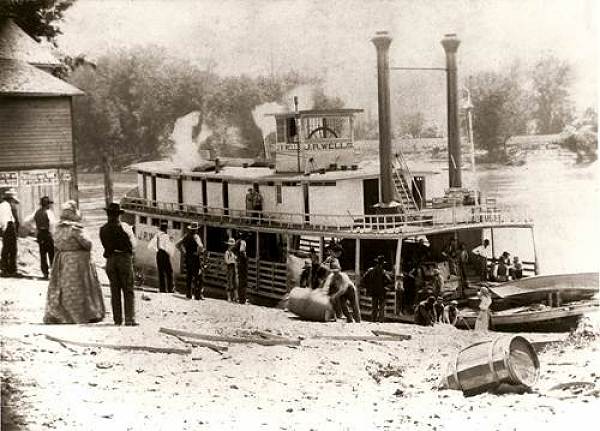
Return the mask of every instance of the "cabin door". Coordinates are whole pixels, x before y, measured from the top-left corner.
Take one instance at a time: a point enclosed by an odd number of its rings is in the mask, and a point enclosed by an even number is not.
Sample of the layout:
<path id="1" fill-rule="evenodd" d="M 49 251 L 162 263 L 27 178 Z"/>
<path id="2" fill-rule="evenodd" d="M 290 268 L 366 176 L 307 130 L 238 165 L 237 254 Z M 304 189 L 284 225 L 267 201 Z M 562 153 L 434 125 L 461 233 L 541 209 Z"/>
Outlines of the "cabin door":
<path id="1" fill-rule="evenodd" d="M 364 210 L 364 214 L 375 214 L 375 210 L 374 205 L 379 202 L 379 182 L 378 177 L 374 179 L 367 179 L 363 180 L 363 194 Z"/>
<path id="2" fill-rule="evenodd" d="M 415 176 L 413 179 L 412 190 L 412 194 L 418 208 L 421 209 L 425 206 L 425 178 L 422 176 Z"/>
<path id="3" fill-rule="evenodd" d="M 307 224 L 310 220 L 309 214 L 310 212 L 309 203 L 309 184 L 307 183 L 303 183 L 302 186 L 303 191 L 304 209 L 305 217 L 304 215 L 304 220 Z"/>
<path id="4" fill-rule="evenodd" d="M 228 182 L 223 180 L 222 185 L 222 193 L 223 201 L 224 215 L 229 215 L 228 206 L 229 208 L 228 188 Z"/>

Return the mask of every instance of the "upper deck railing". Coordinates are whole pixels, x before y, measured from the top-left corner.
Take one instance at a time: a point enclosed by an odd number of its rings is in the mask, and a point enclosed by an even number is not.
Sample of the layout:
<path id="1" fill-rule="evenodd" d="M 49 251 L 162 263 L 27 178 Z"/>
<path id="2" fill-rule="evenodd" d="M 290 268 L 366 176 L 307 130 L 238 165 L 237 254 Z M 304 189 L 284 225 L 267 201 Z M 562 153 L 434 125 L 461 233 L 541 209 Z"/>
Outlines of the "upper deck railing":
<path id="1" fill-rule="evenodd" d="M 259 227 L 278 229 L 291 229 L 307 231 L 385 234 L 395 234 L 428 229 L 483 224 L 532 224 L 529 218 L 495 208 L 491 208 L 481 205 L 464 206 L 460 205 L 446 208 L 432 208 L 408 213 L 367 215 L 363 214 L 329 214 L 295 213 L 263 211 L 264 212 L 156 201 L 134 197 L 124 197 L 120 204 L 125 210 L 159 216 L 176 217 L 202 222 L 209 222 L 221 224 L 252 225 Z"/>

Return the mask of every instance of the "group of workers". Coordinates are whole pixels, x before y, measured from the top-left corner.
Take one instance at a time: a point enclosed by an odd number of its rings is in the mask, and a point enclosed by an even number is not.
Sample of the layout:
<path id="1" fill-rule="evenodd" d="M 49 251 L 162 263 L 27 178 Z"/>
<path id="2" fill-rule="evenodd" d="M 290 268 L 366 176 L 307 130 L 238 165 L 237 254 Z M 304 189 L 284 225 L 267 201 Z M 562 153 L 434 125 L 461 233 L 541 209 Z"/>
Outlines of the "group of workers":
<path id="1" fill-rule="evenodd" d="M 174 289 L 173 271 L 171 261 L 176 249 L 180 251 L 185 264 L 186 284 L 185 296 L 189 299 L 204 300 L 204 275 L 208 266 L 205 247 L 198 233 L 199 223 L 192 223 L 187 226 L 186 234 L 174 243 L 167 232 L 168 223 L 165 221 L 160 224 L 160 230 L 152 237 L 147 247 L 156 253 L 156 262 L 158 273 L 160 293 L 172 293 Z M 226 281 L 226 293 L 228 302 L 238 302 L 242 304 L 246 303 L 248 262 L 246 236 L 240 232 L 238 239 L 230 238 L 225 242 L 227 248 L 224 254 L 224 262 Z"/>
<path id="2" fill-rule="evenodd" d="M 519 279 L 523 277 L 523 267 L 518 256 L 514 257 L 511 264 L 510 253 L 505 250 L 498 259 L 493 256 L 492 248 L 488 239 L 484 239 L 482 244 L 473 249 L 472 253 L 479 257 L 479 271 L 481 281 L 491 281 L 504 282 Z"/>
<path id="3" fill-rule="evenodd" d="M 3 200 L 0 204 L 0 233 L 2 237 L 2 247 L 0 265 L 0 274 L 4 277 L 19 277 L 20 275 L 17 270 L 17 262 L 18 246 L 17 240 L 20 224 L 18 210 L 19 200 L 15 189 L 10 189 L 4 192 Z M 44 279 L 48 279 L 51 266 L 54 259 L 54 241 L 53 237 L 54 229 L 58 221 L 51 208 L 53 202 L 47 195 L 40 198 L 40 207 L 24 219 L 23 223 L 27 228 L 34 227 L 37 233 L 37 240 L 39 247 L 41 271 Z"/>
<path id="4" fill-rule="evenodd" d="M 327 258 L 320 263 L 319 256 L 313 248 L 310 249 L 310 261 L 306 261 L 300 276 L 300 286 L 306 288 L 321 289 L 329 296 L 331 304 L 334 310 L 336 318 L 345 317 L 349 323 L 361 321 L 358 289 L 347 274 L 341 271 L 341 266 L 339 260 L 342 250 L 341 246 L 333 239 L 327 247 Z"/>

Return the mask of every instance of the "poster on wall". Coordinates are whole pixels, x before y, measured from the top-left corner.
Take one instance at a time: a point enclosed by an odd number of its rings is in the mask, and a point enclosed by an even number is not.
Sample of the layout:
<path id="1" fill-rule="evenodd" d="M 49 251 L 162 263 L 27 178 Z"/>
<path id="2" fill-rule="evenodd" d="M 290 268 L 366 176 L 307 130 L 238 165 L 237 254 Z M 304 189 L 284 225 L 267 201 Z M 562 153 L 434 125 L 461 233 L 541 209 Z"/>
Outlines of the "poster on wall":
<path id="1" fill-rule="evenodd" d="M 5 187 L 3 186 L 10 187 L 14 187 L 18 186 L 18 173 L 16 172 L 0 172 L 0 186 Z"/>
<path id="2" fill-rule="evenodd" d="M 55 170 L 36 170 L 34 171 L 25 171 L 21 172 L 20 179 L 20 185 L 25 186 L 29 186 L 52 185 L 59 184 L 59 177 Z"/>

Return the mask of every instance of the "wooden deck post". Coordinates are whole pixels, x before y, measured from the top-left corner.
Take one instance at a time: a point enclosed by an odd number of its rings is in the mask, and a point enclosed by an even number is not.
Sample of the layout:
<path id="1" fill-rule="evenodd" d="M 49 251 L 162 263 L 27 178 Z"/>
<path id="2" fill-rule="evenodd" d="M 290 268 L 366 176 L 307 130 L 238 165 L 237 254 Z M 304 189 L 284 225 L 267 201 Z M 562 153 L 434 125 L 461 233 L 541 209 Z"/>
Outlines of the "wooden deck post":
<path id="1" fill-rule="evenodd" d="M 358 236 L 355 240 L 355 284 L 358 285 L 360 280 L 360 239 Z"/>
<path id="2" fill-rule="evenodd" d="M 395 295 L 396 300 L 395 301 L 395 314 L 400 314 L 401 311 L 398 306 L 398 302 L 396 297 L 397 295 L 399 283 L 403 288 L 402 275 L 401 259 L 402 245 L 402 236 L 397 241 L 396 253 L 395 260 L 394 271 L 395 275 L 394 279 Z"/>
<path id="3" fill-rule="evenodd" d="M 533 227 L 530 228 L 531 232 L 532 242 L 533 246 L 534 256 L 534 274 L 539 276 L 540 270 L 539 262 L 538 258 L 535 240 L 534 229 Z"/>
<path id="4" fill-rule="evenodd" d="M 319 237 L 319 260 L 322 262 L 324 259 L 324 239 L 323 237 Z"/>
<path id="5" fill-rule="evenodd" d="M 260 273 L 259 268 L 260 270 L 260 237 L 259 235 L 260 233 L 257 229 L 256 234 L 255 248 L 256 266 L 256 292 L 258 293 L 259 289 Z"/>

